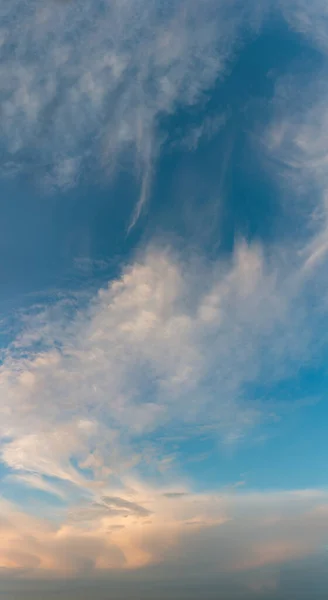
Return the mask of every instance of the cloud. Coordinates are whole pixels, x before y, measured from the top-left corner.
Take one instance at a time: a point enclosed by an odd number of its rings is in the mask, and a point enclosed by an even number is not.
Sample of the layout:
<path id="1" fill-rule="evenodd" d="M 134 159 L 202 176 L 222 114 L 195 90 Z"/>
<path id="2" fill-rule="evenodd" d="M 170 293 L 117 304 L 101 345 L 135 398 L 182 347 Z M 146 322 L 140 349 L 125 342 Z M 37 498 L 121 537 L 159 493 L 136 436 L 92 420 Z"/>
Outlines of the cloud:
<path id="1" fill-rule="evenodd" d="M 266 155 L 270 160 L 271 173 L 278 182 L 282 183 L 282 197 L 286 199 L 286 210 L 292 210 L 303 226 L 299 229 L 302 237 L 298 239 L 299 249 L 305 260 L 304 269 L 308 271 L 321 263 L 327 253 L 328 209 L 327 199 L 328 187 L 328 147 L 326 133 L 328 118 L 327 106 L 328 90 L 326 82 L 327 68 L 322 66 L 310 75 L 305 73 L 297 63 L 294 73 L 280 78 L 276 84 L 272 107 L 271 119 L 260 144 L 266 148 Z"/>
<path id="2" fill-rule="evenodd" d="M 4 0 L 1 9 L 0 48 L 1 78 L 0 105 L 2 116 L 2 174 L 13 176 L 23 172 L 43 186 L 44 191 L 69 188 L 76 185 L 91 173 L 93 178 L 112 175 L 119 170 L 133 167 L 140 186 L 140 194 L 129 228 L 135 224 L 150 194 L 153 174 L 162 143 L 167 134 L 160 129 L 163 117 L 170 115 L 182 106 L 190 106 L 200 101 L 203 95 L 225 72 L 227 64 L 246 31 L 259 32 L 271 7 L 270 0 L 258 4 L 253 0 L 246 6 L 241 2 L 204 0 L 201 7 L 197 0 L 182 3 L 174 0 L 164 7 L 161 2 L 104 0 L 84 2 L 83 7 L 78 2 L 45 2 L 33 0 L 27 8 L 23 0 Z M 314 37 L 320 47 L 327 47 L 324 20 L 326 13 L 325 3 L 317 0 L 310 6 L 301 0 L 293 0 L 287 7 L 281 2 L 278 9 L 290 26 L 302 33 Z M 225 116 L 216 116 L 193 129 L 183 142 L 190 149 L 194 149 L 202 138 L 209 139 L 215 130 L 222 125 Z"/>
<path id="3" fill-rule="evenodd" d="M 110 507 L 114 506 L 122 509 L 130 513 L 145 517 L 150 515 L 151 513 L 150 511 L 136 503 L 125 500 L 121 498 L 115 497 L 105 496 L 101 499 L 106 506 Z"/>
<path id="4" fill-rule="evenodd" d="M 8 475 L 5 480 L 8 481 L 12 484 L 16 484 L 20 486 L 25 485 L 29 488 L 40 490 L 52 495 L 56 496 L 64 500 L 66 497 L 64 491 L 57 486 L 47 481 L 41 476 L 33 474 L 22 474 L 18 475 Z"/>
<path id="5" fill-rule="evenodd" d="M 164 494 L 166 498 L 171 498 L 175 499 L 178 498 L 182 498 L 186 496 L 187 495 L 186 492 L 167 492 Z"/>
<path id="6" fill-rule="evenodd" d="M 184 137 L 178 141 L 173 143 L 174 147 L 176 145 L 193 152 L 202 143 L 210 141 L 224 126 L 226 123 L 227 115 L 221 113 L 220 115 L 208 116 L 204 118 L 201 124 L 191 127 Z"/>
<path id="7" fill-rule="evenodd" d="M 120 277 L 99 290 L 87 304 L 73 306 L 62 298 L 25 316 L 21 333 L 4 350 L 0 372 L 2 390 L 1 417 L 1 458 L 10 478 L 15 478 L 15 485 L 48 494 L 47 502 L 28 503 L 25 509 L 8 503 L 3 505 L 4 532 L 0 544 L 0 565 L 6 569 L 27 570 L 31 577 L 89 574 L 111 570 L 148 568 L 152 565 L 175 565 L 194 570 L 208 557 L 210 571 L 241 572 L 307 556 L 319 548 L 324 535 L 325 491 L 251 494 L 225 489 L 221 493 L 195 494 L 190 484 L 178 478 L 175 457 L 162 451 L 161 440 L 176 435 L 188 440 L 205 434 L 234 443 L 272 415 L 272 407 L 246 392 L 251 384 L 277 382 L 297 368 L 316 340 L 316 331 L 304 317 L 300 256 L 295 271 L 281 257 L 279 251 L 241 242 L 230 259 L 210 263 L 206 258 L 186 256 L 160 246 L 149 246 L 123 269 Z M 165 473 L 166 486 L 144 483 L 144 477 L 154 481 L 163 475 L 163 463 L 169 468 Z M 55 504 L 56 495 L 62 502 Z"/>
<path id="8" fill-rule="evenodd" d="M 25 315 L 20 332 L 1 353 L 0 452 L 6 481 L 31 490 L 39 502 L 14 505 L 1 499 L 0 566 L 4 574 L 35 578 L 92 576 L 141 569 L 151 577 L 155 566 L 162 577 L 215 577 L 215 572 L 233 574 L 254 589 L 264 568 L 299 560 L 321 551 L 327 535 L 327 491 L 318 490 L 252 493 L 235 490 L 198 494 L 176 474 L 180 467 L 176 455 L 163 452 L 160 440 L 198 438 L 205 435 L 228 444 L 238 443 L 260 424 L 277 418 L 282 408 L 276 398 L 262 398 L 257 386 L 268 388 L 297 373 L 301 364 L 315 362 L 327 345 L 325 330 L 327 281 L 318 269 L 327 251 L 327 146 L 325 137 L 327 85 L 321 80 L 304 95 L 304 104 L 295 111 L 298 92 L 295 76 L 279 80 L 272 106 L 273 119 L 263 134 L 261 146 L 295 202 L 304 201 L 301 208 L 310 218 L 300 236 L 280 246 L 252 244 L 237 239 L 232 256 L 214 261 L 154 244 L 139 252 L 117 279 L 105 285 L 87 301 L 64 296 Z M 85 166 L 114 171 L 133 162 L 140 180 L 141 193 L 132 222 L 133 227 L 149 195 L 153 169 L 161 144 L 160 119 L 182 105 L 194 104 L 223 71 L 242 24 L 256 21 L 255 5 L 239 14 L 225 2 L 191 2 L 151 5 L 141 0 L 97 3 L 21 3 L 17 1 L 3 4 L 4 23 L 1 74 L 5 92 L 1 97 L 5 169 L 39 170 L 45 187 L 69 187 L 77 182 Z M 194 150 L 202 139 L 209 139 L 223 122 L 221 116 L 197 126 L 182 143 Z M 268 578 L 263 574 L 263 587 L 277 585 L 275 570 Z M 298 30 L 305 31 L 305 16 L 298 12 Z M 39 500 L 39 491 L 48 494 L 47 507 Z M 7 52 L 15 39 L 15 55 Z M 308 312 L 309 303 L 320 310 Z"/>
<path id="9" fill-rule="evenodd" d="M 181 105 L 193 105 L 224 71 L 226 60 L 230 56 L 242 26 L 258 25 L 260 10 L 254 1 L 250 10 L 224 1 L 218 4 L 212 0 L 204 0 L 201 7 L 197 0 L 181 3 L 174 0 L 164 6 L 162 2 L 104 0 L 96 2 L 47 2 L 33 0 L 27 7 L 22 0 L 4 0 L 1 9 L 0 53 L 1 59 L 1 93 L 3 173 L 17 173 L 18 168 L 43 183 L 44 189 L 67 188 L 76 184 L 86 171 L 112 173 L 118 168 L 135 165 L 141 188 L 140 197 L 132 223 L 136 221 L 149 194 L 153 167 L 160 147 L 162 135 L 159 131 L 159 120 Z"/>
<path id="10" fill-rule="evenodd" d="M 105 482 L 142 468 L 162 474 L 176 469 L 176 455 L 162 451 L 162 441 L 175 435 L 188 439 L 206 435 L 233 444 L 237 443 L 258 425 L 276 419 L 283 407 L 268 398 L 263 402 L 253 391 L 259 383 L 267 387 L 298 372 L 299 364 L 311 355 L 315 358 L 328 341 L 322 333 L 318 346 L 316 313 L 309 322 L 307 315 L 308 292 L 303 295 L 309 279 L 302 276 L 304 259 L 296 254 L 290 266 L 281 250 L 249 246 L 243 242 L 238 244 L 231 259 L 209 263 L 205 258 L 186 256 L 167 249 L 153 246 L 140 253 L 133 263 L 122 271 L 121 277 L 99 290 L 87 304 L 72 306 L 62 299 L 24 318 L 22 331 L 4 351 L 0 374 L 3 396 L 0 427 L 2 462 L 26 484 L 28 475 L 33 486 L 41 488 L 60 482 L 59 495 L 63 493 L 62 486 L 93 490 Z M 315 301 L 319 302 L 326 286 L 324 281 L 313 287 Z"/>
<path id="11" fill-rule="evenodd" d="M 2 459 L 8 466 L 17 471 L 31 473 L 35 473 L 60 479 L 69 481 L 78 485 L 81 483 L 81 477 L 74 467 L 70 463 L 70 457 L 83 448 L 84 437 L 88 438 L 90 432 L 89 427 L 92 428 L 94 424 L 86 422 L 79 421 L 73 425 L 65 425 L 61 427 L 57 424 L 56 429 L 51 431 L 47 426 L 47 423 L 43 423 L 44 427 L 43 431 L 20 436 L 18 440 L 14 439 L 5 445 L 2 452 Z"/>
<path id="12" fill-rule="evenodd" d="M 326 503 L 325 492 L 250 495 L 224 490 L 219 494 L 198 495 L 176 475 L 175 457 L 162 452 L 158 431 L 164 440 L 175 433 L 187 439 L 205 434 L 234 444 L 260 423 L 272 418 L 272 403 L 263 403 L 246 391 L 250 385 L 276 383 L 299 368 L 299 360 L 308 360 L 309 350 L 317 341 L 316 330 L 304 316 L 300 257 L 295 271 L 272 250 L 240 243 L 231 259 L 209 263 L 205 258 L 187 256 L 152 245 L 121 271 L 121 277 L 100 289 L 87 305 L 68 311 L 65 299 L 26 315 L 22 332 L 7 346 L 0 369 L 3 397 L 1 408 L 1 458 L 10 477 L 15 477 L 15 484 L 49 493 L 47 505 L 38 504 L 38 518 L 25 515 L 22 508 L 7 505 L 4 509 L 6 535 L 0 543 L 1 565 L 7 569 L 32 569 L 34 573 L 66 574 L 171 563 L 174 552 L 196 563 L 204 555 L 217 556 L 223 571 L 250 569 L 308 555 L 317 549 L 323 532 L 322 517 Z M 167 487 L 161 490 L 142 483 L 141 472 L 153 479 L 162 473 L 165 463 Z M 65 501 L 50 515 L 55 495 Z M 303 516 L 294 525 L 299 510 L 304 516 L 305 534 L 297 532 L 303 525 Z M 324 508 L 318 514 L 311 511 L 320 504 Z M 189 548 L 195 548 L 196 555 L 190 555 Z M 36 511 L 30 503 L 28 512 Z M 65 562 L 67 551 L 72 558 Z"/>
<path id="13" fill-rule="evenodd" d="M 178 499 L 166 498 L 162 490 L 139 485 L 134 497 L 146 500 L 152 511 L 151 521 L 143 524 L 144 517 L 139 513 L 137 521 L 132 511 L 128 517 L 99 511 L 92 520 L 63 522 L 57 525 L 25 515 L 12 505 L 2 502 L 1 511 L 2 516 L 1 529 L 0 562 L 2 568 L 11 570 L 24 571 L 32 578 L 75 576 L 91 577 L 97 573 L 145 568 L 145 580 L 152 576 L 151 566 L 156 564 L 160 567 L 155 578 L 168 577 L 168 581 L 174 579 L 177 567 L 182 580 L 187 580 L 191 568 L 193 576 L 213 577 L 217 574 L 235 572 L 237 578 L 247 580 L 247 571 L 269 565 L 279 564 L 308 556 L 319 551 L 324 545 L 327 533 L 326 520 L 328 505 L 326 492 L 318 490 L 287 492 L 273 492 L 246 494 L 192 494 Z"/>
<path id="14" fill-rule="evenodd" d="M 262 249 L 241 243 L 230 264 L 220 261 L 213 265 L 199 259 L 194 262 L 164 249 L 150 248 L 123 271 L 120 278 L 99 291 L 87 307 L 67 312 L 61 301 L 27 319 L 22 332 L 7 349 L 0 371 L 5 400 L 2 405 L 1 433 L 6 439 L 1 458 L 13 469 L 65 479 L 78 485 L 82 478 L 81 470 L 90 469 L 100 473 L 124 463 L 141 437 L 162 427 L 165 434 L 172 425 L 181 434 L 194 435 L 207 428 L 232 440 L 237 439 L 262 418 L 263 406 L 244 397 L 244 386 L 263 377 L 268 381 L 279 380 L 292 362 L 299 360 L 308 348 L 308 332 L 302 321 L 304 342 L 300 344 L 299 325 L 303 316 L 296 300 L 299 289 L 289 271 L 265 258 Z M 73 455 L 80 466 L 79 472 L 69 461 Z M 124 452 L 120 454 L 120 439 L 124 439 Z M 284 328 L 289 322 L 289 334 Z"/>
<path id="15" fill-rule="evenodd" d="M 312 44 L 321 50 L 327 51 L 328 47 L 327 23 L 328 15 L 327 4 L 322 0 L 316 0 L 310 4 L 305 0 L 294 0 L 286 5 L 286 2 L 279 2 L 282 12 L 290 27 L 307 37 Z"/>

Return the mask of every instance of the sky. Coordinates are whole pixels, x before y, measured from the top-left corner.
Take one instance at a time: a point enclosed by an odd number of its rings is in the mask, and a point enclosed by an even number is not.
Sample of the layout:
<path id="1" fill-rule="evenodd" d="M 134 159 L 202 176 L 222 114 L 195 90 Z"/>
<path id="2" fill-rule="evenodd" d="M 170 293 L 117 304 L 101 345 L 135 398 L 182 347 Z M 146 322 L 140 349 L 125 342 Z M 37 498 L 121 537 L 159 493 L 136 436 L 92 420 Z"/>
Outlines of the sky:
<path id="1" fill-rule="evenodd" d="M 117 0 L 1 0 L 0 17 L 0 600 L 213 600 L 322 600 L 327 597 L 328 507 L 327 463 L 328 303 L 328 4 L 323 0 Z"/>

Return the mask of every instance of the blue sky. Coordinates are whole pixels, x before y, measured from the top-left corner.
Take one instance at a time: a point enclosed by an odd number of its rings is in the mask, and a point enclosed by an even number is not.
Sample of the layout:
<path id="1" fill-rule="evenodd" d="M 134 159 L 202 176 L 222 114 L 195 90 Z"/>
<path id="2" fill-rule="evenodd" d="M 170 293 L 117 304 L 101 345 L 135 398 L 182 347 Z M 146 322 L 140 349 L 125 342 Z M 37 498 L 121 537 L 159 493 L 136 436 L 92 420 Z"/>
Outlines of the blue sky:
<path id="1" fill-rule="evenodd" d="M 278 2 L 200 0 L 120 0 L 29 2 L 4 0 L 0 12 L 1 129 L 0 208 L 0 387 L 0 598 L 105 598 L 152 598 L 214 597 L 274 599 L 325 597 L 328 537 L 327 434 L 328 281 L 326 271 L 328 243 L 328 149 L 327 134 L 328 9 L 322 0 Z"/>

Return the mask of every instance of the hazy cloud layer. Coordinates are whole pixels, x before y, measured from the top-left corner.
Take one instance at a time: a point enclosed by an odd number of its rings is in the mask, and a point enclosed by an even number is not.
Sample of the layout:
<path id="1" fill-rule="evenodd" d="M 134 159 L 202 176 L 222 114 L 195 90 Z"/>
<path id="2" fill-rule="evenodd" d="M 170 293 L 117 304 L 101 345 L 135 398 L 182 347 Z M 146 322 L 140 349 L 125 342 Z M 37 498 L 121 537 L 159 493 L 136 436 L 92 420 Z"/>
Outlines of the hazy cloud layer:
<path id="1" fill-rule="evenodd" d="M 190 493 L 184 498 L 164 498 L 163 491 L 140 486 L 135 482 L 133 497 L 148 507 L 144 514 L 133 509 L 126 515 L 95 511 L 92 519 L 62 521 L 59 526 L 22 513 L 15 506 L 2 501 L 0 564 L 3 569 L 12 570 L 14 575 L 27 578 L 93 576 L 101 573 L 161 565 L 154 578 L 168 577 L 168 581 L 174 579 L 178 569 L 181 580 L 209 577 L 235 571 L 237 579 L 249 583 L 247 571 L 270 565 L 276 565 L 302 558 L 323 550 L 327 534 L 327 493 L 319 490 L 291 492 L 207 495 Z M 136 504 L 121 498 L 121 504 Z M 154 576 L 146 570 L 145 580 Z"/>

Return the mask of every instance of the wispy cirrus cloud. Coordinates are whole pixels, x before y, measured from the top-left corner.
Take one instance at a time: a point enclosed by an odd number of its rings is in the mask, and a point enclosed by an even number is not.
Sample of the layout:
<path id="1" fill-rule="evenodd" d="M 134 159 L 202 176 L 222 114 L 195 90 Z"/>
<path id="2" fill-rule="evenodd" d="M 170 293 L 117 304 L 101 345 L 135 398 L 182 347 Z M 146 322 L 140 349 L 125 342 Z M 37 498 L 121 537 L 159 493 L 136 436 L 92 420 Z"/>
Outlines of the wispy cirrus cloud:
<path id="1" fill-rule="evenodd" d="M 328 156 L 328 147 L 326 133 L 328 118 L 327 106 L 328 90 L 326 83 L 326 67 L 319 68 L 311 78 L 311 86 L 308 85 L 309 76 L 302 72 L 300 65 L 296 65 L 295 72 L 278 80 L 272 102 L 272 117 L 261 142 L 266 148 L 266 156 L 272 161 L 270 165 L 271 173 L 282 186 L 282 197 L 289 202 L 289 208 L 303 225 L 298 232 L 302 237 L 298 242 L 305 261 L 304 270 L 310 269 L 321 263 L 327 252 L 327 228 Z"/>
<path id="2" fill-rule="evenodd" d="M 204 0 L 201 5 L 197 0 L 182 3 L 175 1 L 168 3 L 124 0 L 123 2 L 104 0 L 84 2 L 50 2 L 45 5 L 39 0 L 34 0 L 27 6 L 22 0 L 6 1 L 2 3 L 0 36 L 1 78 L 0 104 L 2 115 L 2 173 L 11 175 L 23 172 L 43 185 L 44 190 L 68 189 L 90 173 L 95 177 L 112 174 L 119 170 L 132 167 L 140 183 L 140 194 L 130 226 L 134 225 L 149 195 L 155 163 L 166 133 L 161 130 L 160 123 L 162 118 L 175 112 L 180 107 L 196 104 L 205 92 L 225 73 L 226 65 L 246 31 L 259 32 L 272 7 L 270 0 L 258 4 L 253 0 L 246 6 L 241 2 Z M 300 33 L 313 36 L 320 47 L 325 45 L 324 17 L 326 10 L 323 2 L 316 0 L 311 7 L 300 0 L 295 0 L 287 6 L 279 4 L 279 14 Z M 219 119 L 195 129 L 185 142 L 193 150 L 201 135 L 208 136 L 214 124 L 221 125 Z"/>
<path id="3" fill-rule="evenodd" d="M 305 0 L 294 0 L 288 4 L 280 2 L 280 7 L 284 16 L 291 28 L 304 35 L 308 38 L 315 47 L 326 52 L 328 48 L 328 40 L 327 29 L 328 15 L 327 4 L 322 0 L 316 0 L 310 4 Z"/>
<path id="4" fill-rule="evenodd" d="M 9 173 L 21 170 L 42 181 L 47 189 L 58 187 L 66 188 L 75 184 L 86 168 L 96 172 L 103 169 L 108 173 L 133 164 L 141 180 L 140 199 L 132 222 L 136 221 L 149 192 L 153 166 L 162 138 L 158 128 L 160 118 L 173 112 L 180 105 L 191 105 L 199 100 L 203 92 L 210 87 L 221 74 L 239 36 L 240 27 L 257 26 L 263 10 L 253 1 L 249 10 L 239 3 L 205 1 L 201 4 L 195 0 L 182 4 L 178 2 L 117 1 L 101 0 L 94 2 L 43 2 L 36 0 L 28 4 L 20 0 L 3 3 L 1 9 L 1 86 L 0 103 L 2 115 L 2 171 Z"/>

